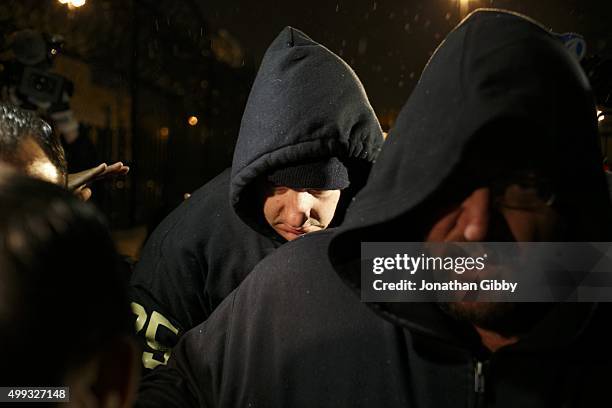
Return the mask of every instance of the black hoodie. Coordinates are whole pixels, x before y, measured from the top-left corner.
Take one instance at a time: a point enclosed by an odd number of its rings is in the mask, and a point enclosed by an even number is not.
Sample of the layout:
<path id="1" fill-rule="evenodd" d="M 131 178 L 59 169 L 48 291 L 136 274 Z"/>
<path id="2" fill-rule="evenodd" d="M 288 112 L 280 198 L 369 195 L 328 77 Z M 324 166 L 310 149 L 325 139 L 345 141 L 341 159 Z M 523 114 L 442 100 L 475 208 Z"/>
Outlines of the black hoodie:
<path id="1" fill-rule="evenodd" d="M 262 208 L 254 192 L 257 178 L 281 167 L 336 157 L 344 163 L 348 171 L 351 186 L 344 190 L 332 224 L 339 225 L 348 202 L 365 183 L 372 162 L 380 150 L 383 141 L 380 127 L 360 82 L 350 67 L 332 52 L 295 29 L 287 27 L 280 33 L 267 50 L 252 88 L 243 117 L 232 166 L 198 190 L 159 225 L 146 244 L 131 281 L 134 312 L 137 316 L 136 327 L 144 345 L 143 365 L 151 369 L 167 360 L 168 350 L 184 332 L 206 319 L 215 308 L 245 277 L 258 262 L 284 242 L 265 221 Z"/>
<path id="2" fill-rule="evenodd" d="M 555 37 L 533 22 L 519 15 L 493 10 L 476 11 L 455 29 L 434 54 L 382 151 L 365 188 L 357 196 L 342 227 L 290 242 L 261 262 L 244 282 L 223 302 L 207 322 L 184 335 L 167 367 L 157 371 L 155 379 L 141 389 L 140 406 L 295 407 L 486 407 L 594 407 L 607 400 L 612 360 L 607 342 L 610 313 L 609 304 L 562 304 L 555 307 L 520 341 L 490 354 L 472 326 L 454 321 L 432 304 L 373 305 L 359 302 L 360 241 L 403 239 L 415 213 L 464 165 L 474 141 L 483 144 L 489 157 L 505 142 L 545 149 L 557 166 L 560 201 L 574 205 L 572 234 L 578 240 L 610 240 L 610 211 L 597 144 L 595 110 L 583 73 Z M 515 134 L 515 141 L 499 140 L 501 133 L 489 132 L 494 122 L 506 124 L 509 117 L 525 127 L 527 135 Z M 542 151 L 525 149 L 524 156 L 542 156 Z M 550 114 L 542 121 L 542 110 Z"/>

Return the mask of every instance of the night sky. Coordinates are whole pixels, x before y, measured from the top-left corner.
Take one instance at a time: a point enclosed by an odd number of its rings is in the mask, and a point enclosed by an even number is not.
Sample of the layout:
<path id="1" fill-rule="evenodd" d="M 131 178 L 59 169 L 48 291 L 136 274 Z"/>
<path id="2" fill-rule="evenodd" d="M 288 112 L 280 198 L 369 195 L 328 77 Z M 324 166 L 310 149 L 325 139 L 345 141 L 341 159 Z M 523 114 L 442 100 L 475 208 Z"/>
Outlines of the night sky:
<path id="1" fill-rule="evenodd" d="M 410 93 L 430 55 L 442 39 L 460 21 L 457 0 L 377 0 L 356 0 L 285 2 L 268 0 L 253 1 L 199 0 L 199 7 L 213 30 L 225 29 L 239 41 L 245 49 L 247 58 L 258 66 L 268 44 L 286 24 L 300 29 L 338 54 L 352 66 L 362 81 L 377 113 L 382 119 L 400 109 Z M 527 14 L 557 32 L 577 32 L 586 36 L 589 54 L 612 54 L 612 1 L 541 0 L 470 0 L 470 10 L 480 7 L 505 8 Z"/>

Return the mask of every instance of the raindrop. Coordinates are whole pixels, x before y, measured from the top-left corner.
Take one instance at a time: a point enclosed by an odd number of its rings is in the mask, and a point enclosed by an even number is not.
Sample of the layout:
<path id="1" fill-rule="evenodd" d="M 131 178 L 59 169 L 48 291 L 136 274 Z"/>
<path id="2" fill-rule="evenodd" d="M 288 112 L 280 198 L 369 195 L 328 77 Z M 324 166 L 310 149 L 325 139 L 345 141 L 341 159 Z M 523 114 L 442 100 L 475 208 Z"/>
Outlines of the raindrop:
<path id="1" fill-rule="evenodd" d="M 407 31 L 411 30 L 410 29 L 410 23 L 406 23 L 404 26 L 404 30 Z"/>
<path id="2" fill-rule="evenodd" d="M 435 33 L 434 36 L 435 39 L 438 40 L 441 38 L 441 34 L 439 33 Z"/>
<path id="3" fill-rule="evenodd" d="M 395 13 L 391 12 L 389 15 L 389 19 L 393 19 L 395 17 Z"/>
<path id="4" fill-rule="evenodd" d="M 400 86 L 400 88 L 404 86 L 404 81 L 399 81 L 398 86 L 399 88 Z"/>
<path id="5" fill-rule="evenodd" d="M 424 24 L 424 27 L 427 28 L 431 25 L 431 21 L 430 20 L 426 20 Z"/>
<path id="6" fill-rule="evenodd" d="M 417 13 L 414 17 L 414 21 L 417 22 L 419 21 L 420 15 Z"/>
<path id="7" fill-rule="evenodd" d="M 600 52 L 606 48 L 607 46 L 607 41 L 600 39 L 597 43 L 596 47 Z"/>
<path id="8" fill-rule="evenodd" d="M 346 46 L 346 40 L 342 40 L 342 44 L 341 42 L 343 48 L 344 47 Z"/>
<path id="9" fill-rule="evenodd" d="M 159 24 L 158 19 L 155 19 L 155 28 L 158 33 L 159 31 Z"/>
<path id="10" fill-rule="evenodd" d="M 448 20 L 446 21 L 450 20 L 451 16 L 451 13 L 449 12 L 447 12 L 445 16 L 445 20 Z"/>
<path id="11" fill-rule="evenodd" d="M 335 10 L 337 13 L 339 10 L 340 6 L 341 5 L 337 4 Z"/>
<path id="12" fill-rule="evenodd" d="M 374 1 L 372 10 L 375 11 L 377 10 L 377 2 L 375 2 Z"/>
<path id="13" fill-rule="evenodd" d="M 414 71 L 413 73 L 412 71 L 409 75 L 410 79 L 414 79 L 415 75 Z"/>
<path id="14" fill-rule="evenodd" d="M 365 54 L 365 53 L 367 50 L 367 42 L 368 44 L 367 38 L 362 38 L 359 40 L 358 47 L 358 53 L 361 55 Z"/>

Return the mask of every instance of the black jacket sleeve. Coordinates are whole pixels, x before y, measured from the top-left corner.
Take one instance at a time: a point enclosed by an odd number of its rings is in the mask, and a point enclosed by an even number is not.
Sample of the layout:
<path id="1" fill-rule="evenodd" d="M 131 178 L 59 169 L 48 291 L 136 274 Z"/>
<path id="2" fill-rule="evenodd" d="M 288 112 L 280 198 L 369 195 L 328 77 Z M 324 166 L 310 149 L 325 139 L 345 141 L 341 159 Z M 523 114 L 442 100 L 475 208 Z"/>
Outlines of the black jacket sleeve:
<path id="1" fill-rule="evenodd" d="M 140 264 L 140 270 L 135 272 L 151 276 L 151 284 L 133 283 L 130 289 L 132 302 L 131 306 L 136 318 L 136 332 L 143 351 L 142 360 L 144 369 L 152 369 L 161 364 L 167 363 L 171 350 L 175 345 L 182 334 L 191 327 L 191 323 L 202 311 L 200 296 L 201 291 L 195 288 L 194 281 L 198 282 L 197 277 L 191 281 L 178 278 L 191 275 L 192 271 L 183 264 L 169 257 L 160 256 L 150 273 L 144 269 L 148 262 Z M 181 287 L 182 281 L 187 288 Z"/>
<path id="2" fill-rule="evenodd" d="M 209 319 L 186 333 L 180 340 L 174 349 L 167 366 L 161 366 L 147 374 L 141 382 L 135 407 L 139 408 L 174 407 L 178 408 L 199 407 L 213 407 L 218 405 L 218 391 L 221 387 L 222 369 L 227 339 L 233 312 L 233 307 L 236 291 L 235 291 L 222 302 Z"/>
<path id="3" fill-rule="evenodd" d="M 142 361 L 144 369 L 152 369 L 167 363 L 171 349 L 177 342 L 182 333 L 204 320 L 211 310 L 207 296 L 207 281 L 209 264 L 205 248 L 210 240 L 211 230 L 215 230 L 215 225 L 204 217 L 208 215 L 208 207 L 215 205 L 208 191 L 213 187 L 207 184 L 162 221 L 152 234 L 144 247 L 141 257 L 132 275 L 130 287 L 133 311 L 136 317 L 136 329 L 143 351 Z"/>

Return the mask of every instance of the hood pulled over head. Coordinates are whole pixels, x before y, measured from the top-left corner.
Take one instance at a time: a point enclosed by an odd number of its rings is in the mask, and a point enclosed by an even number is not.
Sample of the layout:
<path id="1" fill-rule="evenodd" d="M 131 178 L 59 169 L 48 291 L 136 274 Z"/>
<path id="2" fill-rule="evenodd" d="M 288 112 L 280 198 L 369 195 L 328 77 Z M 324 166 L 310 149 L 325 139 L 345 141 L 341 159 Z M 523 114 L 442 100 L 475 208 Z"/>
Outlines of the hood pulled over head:
<path id="1" fill-rule="evenodd" d="M 548 172 L 560 204 L 570 217 L 572 241 L 609 241 L 612 231 L 610 202 L 607 192 L 597 134 L 596 110 L 588 81 L 580 66 L 555 35 L 527 17 L 500 10 L 484 9 L 475 11 L 450 33 L 431 58 L 412 94 L 402 110 L 372 170 L 368 183 L 357 196 L 342 227 L 330 243 L 329 254 L 335 269 L 354 289 L 360 290 L 359 253 L 361 241 L 421 241 L 425 238 L 418 229 L 412 230 L 439 189 L 457 181 L 457 172 L 471 166 L 472 174 L 495 175 L 500 166 L 534 167 Z"/>
<path id="2" fill-rule="evenodd" d="M 253 228 L 261 232 L 270 233 L 262 214 L 257 195 L 258 181 L 269 174 L 288 167 L 327 161 L 335 156 L 346 167 L 350 185 L 343 193 L 334 221 L 336 225 L 343 215 L 342 207 L 365 183 L 372 162 L 378 154 L 383 141 L 381 128 L 359 80 L 351 68 L 341 59 L 329 50 L 294 28 L 286 27 L 271 44 L 265 54 L 247 102 L 233 159 L 230 192 L 230 202 L 239 217 Z"/>

